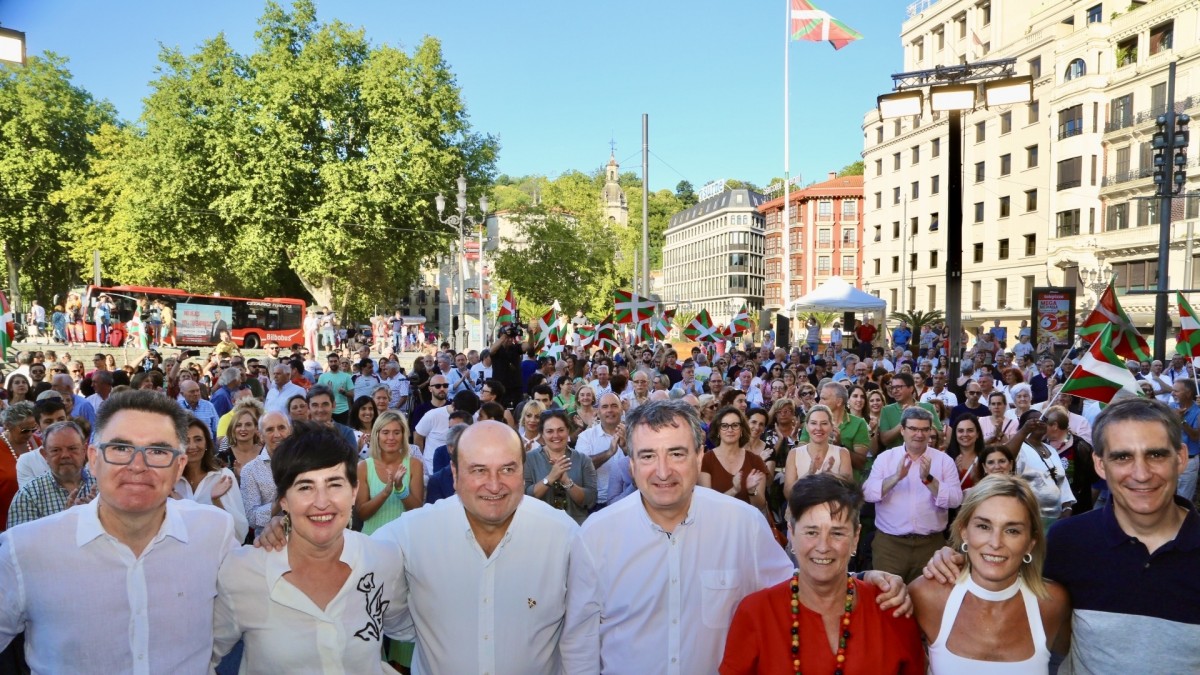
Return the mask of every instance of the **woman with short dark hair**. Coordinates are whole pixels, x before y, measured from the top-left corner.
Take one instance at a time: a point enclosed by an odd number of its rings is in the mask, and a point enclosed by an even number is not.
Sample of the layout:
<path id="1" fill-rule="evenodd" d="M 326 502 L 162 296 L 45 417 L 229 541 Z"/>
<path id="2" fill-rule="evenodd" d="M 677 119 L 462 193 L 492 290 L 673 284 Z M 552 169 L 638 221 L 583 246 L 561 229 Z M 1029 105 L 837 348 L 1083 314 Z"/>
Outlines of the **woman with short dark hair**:
<path id="1" fill-rule="evenodd" d="M 301 422 L 276 449 L 271 466 L 288 541 L 281 551 L 246 546 L 229 552 L 220 569 L 213 625 L 213 667 L 241 638 L 245 645 L 241 666 L 242 673 L 275 672 L 309 672 L 324 662 L 343 672 L 383 674 L 391 671 L 381 662 L 382 637 L 399 637 L 407 610 L 398 594 L 402 581 L 402 566 L 394 551 L 365 535 L 347 529 L 352 514 L 356 484 L 356 452 L 336 430 Z"/>
<path id="2" fill-rule="evenodd" d="M 770 479 L 768 468 L 759 455 L 747 452 L 746 447 L 750 440 L 749 425 L 745 415 L 737 408 L 731 406 L 719 409 L 708 431 L 708 439 L 716 444 L 712 451 L 705 453 L 702 459 L 699 484 L 746 502 L 760 509 L 766 509 L 766 488 Z"/>

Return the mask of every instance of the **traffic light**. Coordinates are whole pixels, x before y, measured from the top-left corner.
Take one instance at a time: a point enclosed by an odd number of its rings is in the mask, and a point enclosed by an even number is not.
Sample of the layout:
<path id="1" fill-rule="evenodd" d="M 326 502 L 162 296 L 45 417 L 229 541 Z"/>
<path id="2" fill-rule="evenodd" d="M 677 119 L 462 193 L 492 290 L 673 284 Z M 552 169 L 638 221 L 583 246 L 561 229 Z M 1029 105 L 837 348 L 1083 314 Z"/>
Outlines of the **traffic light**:
<path id="1" fill-rule="evenodd" d="M 1186 114 L 1164 114 L 1157 117 L 1157 131 L 1153 134 L 1151 143 L 1153 152 L 1153 180 L 1158 189 L 1160 195 L 1178 194 L 1183 188 L 1186 181 L 1187 148 L 1189 141 L 1188 125 L 1191 118 Z"/>

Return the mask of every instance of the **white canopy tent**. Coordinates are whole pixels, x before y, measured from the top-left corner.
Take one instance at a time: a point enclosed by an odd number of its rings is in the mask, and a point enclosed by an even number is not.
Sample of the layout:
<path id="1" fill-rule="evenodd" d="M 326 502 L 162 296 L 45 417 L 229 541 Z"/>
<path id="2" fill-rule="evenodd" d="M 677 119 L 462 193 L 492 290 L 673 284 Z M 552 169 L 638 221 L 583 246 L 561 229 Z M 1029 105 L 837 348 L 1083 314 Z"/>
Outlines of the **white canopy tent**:
<path id="1" fill-rule="evenodd" d="M 790 303 L 787 309 L 793 316 L 798 312 L 848 312 L 883 311 L 886 307 L 886 301 L 854 287 L 840 277 L 834 276 L 810 293 Z"/>

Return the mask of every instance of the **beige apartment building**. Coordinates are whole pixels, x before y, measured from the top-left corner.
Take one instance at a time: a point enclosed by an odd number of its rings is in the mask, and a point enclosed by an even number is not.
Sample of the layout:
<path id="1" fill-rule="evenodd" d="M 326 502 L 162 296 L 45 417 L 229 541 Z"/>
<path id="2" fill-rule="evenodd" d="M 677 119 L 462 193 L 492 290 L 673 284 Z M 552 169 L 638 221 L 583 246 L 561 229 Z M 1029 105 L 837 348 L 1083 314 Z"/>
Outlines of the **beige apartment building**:
<path id="1" fill-rule="evenodd" d="M 1077 2 L 1030 0 L 923 0 L 912 5 L 901 31 L 904 53 L 903 72 L 1015 57 L 1017 74 L 1033 76 L 1033 102 L 987 109 L 983 104 L 963 114 L 963 324 L 968 328 L 998 320 L 1012 329 L 1029 316 L 1033 286 L 1076 286 L 1080 313 L 1093 307 L 1097 294 L 1114 274 L 1119 293 L 1154 288 L 1160 266 L 1158 210 L 1153 194 L 1151 139 L 1158 115 L 1166 110 L 1167 64 L 1177 61 L 1176 111 L 1200 115 L 1200 0 Z M 944 309 L 947 117 L 931 113 L 927 107 L 922 117 L 883 121 L 873 108 L 864 117 L 864 289 L 888 301 L 890 309 Z M 1169 263 L 1170 288 L 1200 288 L 1191 233 L 1200 210 L 1196 199 L 1175 199 Z M 1121 299 L 1141 328 L 1150 331 L 1155 296 L 1133 294 Z M 1199 173 L 1194 151 L 1189 150 L 1188 172 Z M 1196 189 L 1197 181 L 1189 175 L 1186 190 Z"/>

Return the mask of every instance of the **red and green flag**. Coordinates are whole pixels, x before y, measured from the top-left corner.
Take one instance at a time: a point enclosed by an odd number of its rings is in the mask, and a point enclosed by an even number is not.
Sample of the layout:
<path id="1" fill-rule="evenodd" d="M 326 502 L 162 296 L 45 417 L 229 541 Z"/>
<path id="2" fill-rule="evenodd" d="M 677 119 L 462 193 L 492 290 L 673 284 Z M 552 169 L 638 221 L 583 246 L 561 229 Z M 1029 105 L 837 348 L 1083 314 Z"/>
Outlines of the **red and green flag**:
<path id="1" fill-rule="evenodd" d="M 497 325 L 502 326 L 515 324 L 516 305 L 513 290 L 509 288 L 503 301 L 499 308 L 497 318 Z"/>
<path id="2" fill-rule="evenodd" d="M 647 320 L 653 316 L 656 303 L 648 298 L 644 298 L 635 293 L 617 289 L 614 293 L 615 319 L 617 324 L 632 324 Z"/>
<path id="3" fill-rule="evenodd" d="M 1125 365 L 1125 357 L 1115 351 L 1114 342 L 1119 329 L 1114 324 L 1105 326 L 1064 383 L 1061 392 L 1108 404 L 1118 397 L 1143 395 L 1137 381 Z"/>
<path id="4" fill-rule="evenodd" d="M 730 322 L 728 330 L 729 334 L 734 335 L 742 332 L 754 330 L 746 307 L 744 304 L 733 317 Z"/>
<path id="5" fill-rule="evenodd" d="M 694 341 L 701 342 L 708 342 L 715 341 L 718 336 L 718 332 L 712 321 L 707 309 L 701 309 L 688 325 L 683 331 L 684 336 Z"/>
<path id="6" fill-rule="evenodd" d="M 591 345 L 595 338 L 596 332 L 596 326 L 584 325 L 582 326 L 578 326 L 574 329 L 580 339 L 580 346 L 585 347 L 585 348 Z"/>
<path id="7" fill-rule="evenodd" d="M 551 343 L 557 334 L 555 330 L 558 321 L 556 313 L 553 308 L 549 309 L 539 318 L 537 339 L 539 347 L 543 347 Z"/>
<path id="8" fill-rule="evenodd" d="M 1190 359 L 1200 358 L 1200 323 L 1195 312 L 1182 294 L 1177 292 L 1177 300 L 1180 316 L 1180 328 L 1176 345 L 1176 351 Z"/>
<path id="9" fill-rule="evenodd" d="M 653 342 L 655 338 L 655 330 L 651 323 L 658 319 L 652 318 L 638 322 L 636 326 L 636 339 L 638 343 L 649 342 Z"/>
<path id="10" fill-rule="evenodd" d="M 6 360 L 8 351 L 13 345 L 15 340 L 14 317 L 7 299 L 4 293 L 0 291 L 0 361 Z"/>
<path id="11" fill-rule="evenodd" d="M 1113 282 L 1111 282 L 1101 296 L 1097 305 L 1078 330 L 1078 336 L 1090 342 L 1095 340 L 1108 325 L 1115 326 L 1111 347 L 1117 355 L 1127 360 L 1145 361 L 1150 359 L 1150 350 L 1146 340 L 1142 337 L 1117 300 Z"/>
<path id="12" fill-rule="evenodd" d="M 836 19 L 807 0 L 791 0 L 790 29 L 791 39 L 798 41 L 825 41 L 830 43 L 836 51 L 854 41 L 862 39 L 862 35 L 842 22 Z"/>
<path id="13" fill-rule="evenodd" d="M 612 315 L 609 314 L 597 324 L 595 334 L 594 343 L 603 350 L 619 348 L 619 342 L 616 327 L 613 322 Z"/>

